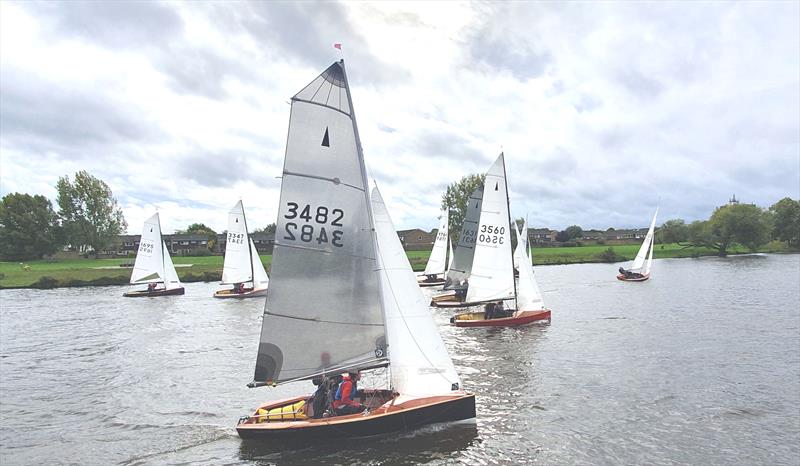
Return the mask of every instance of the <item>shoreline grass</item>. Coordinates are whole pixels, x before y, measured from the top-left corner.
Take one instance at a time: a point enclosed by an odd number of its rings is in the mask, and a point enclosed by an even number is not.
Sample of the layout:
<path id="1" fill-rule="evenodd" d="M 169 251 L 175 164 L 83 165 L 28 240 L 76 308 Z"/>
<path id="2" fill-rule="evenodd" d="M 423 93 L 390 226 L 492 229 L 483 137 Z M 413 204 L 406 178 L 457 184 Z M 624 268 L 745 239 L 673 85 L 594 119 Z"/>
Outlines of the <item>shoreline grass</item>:
<path id="1" fill-rule="evenodd" d="M 42 260 L 25 262 L 0 262 L 0 289 L 27 288 L 43 288 L 122 285 L 128 284 L 132 268 L 120 266 L 134 260 L 130 258 L 96 259 Z M 639 249 L 639 244 L 609 245 L 599 245 L 568 247 L 533 248 L 533 262 L 535 266 L 589 263 L 609 263 L 631 261 Z M 223 256 L 177 256 L 172 259 L 182 282 L 219 281 L 221 277 Z M 707 248 L 687 248 L 674 244 L 656 244 L 653 258 L 692 258 L 717 255 L 717 251 Z M 423 271 L 431 251 L 406 251 L 414 271 Z M 799 252 L 788 250 L 783 243 L 773 242 L 761 248 L 756 252 L 769 253 Z M 259 255 L 265 267 L 269 272 L 272 255 Z M 728 254 L 741 254 L 749 252 L 743 248 L 733 248 Z M 608 247 L 613 247 L 613 254 L 607 254 Z"/>

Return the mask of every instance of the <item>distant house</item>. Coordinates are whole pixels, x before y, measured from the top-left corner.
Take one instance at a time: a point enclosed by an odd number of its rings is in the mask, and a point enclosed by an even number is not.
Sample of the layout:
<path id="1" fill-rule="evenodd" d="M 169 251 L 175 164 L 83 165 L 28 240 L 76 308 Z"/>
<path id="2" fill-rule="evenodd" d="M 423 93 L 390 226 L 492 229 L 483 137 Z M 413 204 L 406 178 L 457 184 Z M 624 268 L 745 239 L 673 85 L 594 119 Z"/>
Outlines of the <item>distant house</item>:
<path id="1" fill-rule="evenodd" d="M 170 235 L 162 235 L 162 238 L 166 244 L 171 255 L 190 255 L 200 249 L 208 249 L 208 245 L 209 239 L 208 235 L 186 234 L 174 234 Z"/>
<path id="2" fill-rule="evenodd" d="M 607 239 L 607 233 L 603 231 L 592 229 L 594 230 L 585 230 L 583 233 L 582 239 L 587 240 L 593 240 L 598 241 Z"/>
<path id="3" fill-rule="evenodd" d="M 260 253 L 266 253 L 271 254 L 273 250 L 275 239 L 275 232 L 271 233 L 254 233 L 250 235 L 251 239 L 252 239 L 257 251 Z"/>
<path id="4" fill-rule="evenodd" d="M 432 249 L 436 237 L 439 229 L 434 229 L 429 232 L 419 229 L 411 229 L 409 230 L 402 230 L 397 232 L 400 240 L 405 250 L 421 250 Z"/>
<path id="5" fill-rule="evenodd" d="M 539 229 L 528 229 L 528 235 L 529 241 L 533 244 L 538 244 L 554 242 L 556 237 L 557 231 L 546 228 Z"/>
<path id="6" fill-rule="evenodd" d="M 607 239 L 618 240 L 625 240 L 642 239 L 647 235 L 648 228 L 640 228 L 636 229 L 622 229 L 607 231 L 605 234 Z"/>
<path id="7" fill-rule="evenodd" d="M 114 249 L 107 252 L 110 254 L 114 254 L 123 256 L 136 255 L 139 245 L 140 239 L 140 235 L 119 235 L 116 241 L 110 247 Z"/>

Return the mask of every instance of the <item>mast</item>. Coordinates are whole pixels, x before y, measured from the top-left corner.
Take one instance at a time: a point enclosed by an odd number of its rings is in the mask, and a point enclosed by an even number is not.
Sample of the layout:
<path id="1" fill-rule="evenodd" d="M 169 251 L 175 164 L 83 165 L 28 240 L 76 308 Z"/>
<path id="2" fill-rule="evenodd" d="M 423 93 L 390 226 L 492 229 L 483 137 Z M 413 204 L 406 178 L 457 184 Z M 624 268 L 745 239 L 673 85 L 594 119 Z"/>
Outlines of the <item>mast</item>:
<path id="1" fill-rule="evenodd" d="M 356 149 L 359 160 L 362 179 L 364 186 L 364 196 L 369 222 L 373 248 L 373 253 L 375 257 L 376 269 L 377 270 L 379 250 L 377 243 L 374 215 L 369 192 L 369 185 L 360 137 L 355 116 L 355 106 L 352 98 L 348 79 L 343 58 L 339 61 L 344 78 L 345 88 L 350 107 L 350 118 L 352 122 L 356 143 Z M 379 302 L 383 304 L 383 298 L 384 292 L 382 288 L 382 282 L 378 276 L 378 282 Z M 388 331 L 384 334 L 385 342 L 385 346 L 388 352 L 389 344 Z M 387 320 L 385 311 L 381 309 L 384 326 L 387 329 Z M 390 376 L 391 372 L 390 365 L 387 366 Z M 388 355 L 381 355 L 385 357 Z"/>
<path id="2" fill-rule="evenodd" d="M 255 273 L 253 265 L 253 261 L 252 252 L 250 248 L 250 242 L 249 231 L 247 225 L 245 212 L 242 202 L 242 217 L 244 225 L 245 233 L 247 240 L 247 245 L 248 255 L 250 259 L 249 263 L 251 271 L 251 278 L 255 289 Z M 240 201 L 241 204 L 241 198 Z"/>
<path id="3" fill-rule="evenodd" d="M 506 199 L 507 207 L 508 223 L 509 227 L 512 227 L 511 220 L 510 211 L 510 201 L 508 193 L 508 181 L 504 156 L 504 155 L 501 151 L 501 155 L 503 155 L 503 173 L 505 181 Z M 512 277 L 512 281 L 514 286 L 514 293 L 515 309 L 517 306 L 517 287 L 516 280 L 513 279 L 514 259 L 514 251 L 510 247 L 511 251 Z M 512 226 L 516 229 L 516 223 Z"/>

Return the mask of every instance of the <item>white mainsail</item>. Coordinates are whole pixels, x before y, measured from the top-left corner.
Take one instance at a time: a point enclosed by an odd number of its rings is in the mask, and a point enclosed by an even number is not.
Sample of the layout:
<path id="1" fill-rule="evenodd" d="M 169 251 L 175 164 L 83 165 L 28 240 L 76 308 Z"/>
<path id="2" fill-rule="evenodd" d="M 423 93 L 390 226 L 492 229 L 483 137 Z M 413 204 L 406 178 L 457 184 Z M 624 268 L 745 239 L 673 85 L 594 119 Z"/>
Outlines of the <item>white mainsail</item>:
<path id="1" fill-rule="evenodd" d="M 652 248 L 654 241 L 654 231 L 658 208 L 657 208 L 654 215 L 647 233 L 631 267 L 630 271 L 637 273 L 647 274 L 650 270 L 652 259 Z M 648 261 L 646 269 L 644 270 L 645 261 L 649 252 L 650 250 L 650 257 Z"/>
<path id="2" fill-rule="evenodd" d="M 162 244 L 159 214 L 156 213 L 145 221 L 143 228 L 132 274 L 130 279 L 130 283 L 156 283 L 165 281 L 164 262 L 164 253 L 167 249 Z"/>
<path id="3" fill-rule="evenodd" d="M 223 266 L 222 280 L 222 284 L 235 284 L 249 282 L 253 280 L 253 271 L 247 227 L 242 201 L 240 199 L 229 212 L 228 217 L 228 226 L 225 247 L 225 254 Z"/>
<path id="4" fill-rule="evenodd" d="M 448 290 L 465 287 L 464 282 L 469 279 L 472 267 L 475 248 L 475 241 L 477 233 L 480 216 L 483 194 L 483 186 L 479 186 L 469 197 L 462 229 L 452 262 L 446 276 L 446 280 L 443 289 Z"/>
<path id="5" fill-rule="evenodd" d="M 343 61 L 335 63 L 292 98 L 289 128 L 283 173 L 269 293 L 266 302 L 253 386 L 310 378 L 320 374 L 354 368 L 364 368 L 387 363 L 385 329 L 375 254 L 375 244 L 366 174 Z"/>
<path id="6" fill-rule="evenodd" d="M 447 239 L 449 235 L 448 224 L 448 211 L 445 210 L 441 212 L 441 218 L 436 238 L 430 256 L 423 273 L 426 275 L 438 275 L 445 274 L 447 254 Z"/>
<path id="7" fill-rule="evenodd" d="M 167 290 L 181 288 L 181 283 L 178 276 L 167 247 L 165 243 L 162 241 L 163 252 L 164 262 L 165 283 L 165 287 Z"/>
<path id="8" fill-rule="evenodd" d="M 417 281 L 396 233 L 385 204 L 378 189 L 374 188 L 372 192 L 372 202 L 378 249 L 378 266 L 380 271 L 383 308 L 385 313 L 392 384 L 392 388 L 403 396 L 413 397 L 447 394 L 460 386 L 460 380 L 428 308 L 428 302 L 417 285 Z"/>
<path id="9" fill-rule="evenodd" d="M 474 302 L 514 298 L 515 290 L 510 234 L 508 197 L 506 183 L 504 156 L 502 152 L 487 173 L 483 192 L 479 226 L 475 246 L 475 250 L 466 298 L 466 302 Z"/>
<path id="10" fill-rule="evenodd" d="M 255 290 L 267 288 L 269 284 L 269 279 L 254 243 L 252 239 L 249 240 L 250 246 L 250 257 L 252 262 L 251 264 L 253 272 L 253 284 Z"/>

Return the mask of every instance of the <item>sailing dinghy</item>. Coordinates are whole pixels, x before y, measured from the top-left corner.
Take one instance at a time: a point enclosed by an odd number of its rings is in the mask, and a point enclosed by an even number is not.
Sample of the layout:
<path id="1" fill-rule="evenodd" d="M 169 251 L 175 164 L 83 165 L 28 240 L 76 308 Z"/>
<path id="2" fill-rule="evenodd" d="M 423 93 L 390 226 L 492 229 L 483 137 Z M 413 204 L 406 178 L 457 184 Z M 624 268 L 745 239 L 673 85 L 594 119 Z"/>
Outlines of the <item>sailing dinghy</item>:
<path id="1" fill-rule="evenodd" d="M 213 297 L 218 298 L 246 298 L 266 296 L 269 280 L 252 239 L 248 237 L 247 224 L 241 199 L 230 211 L 228 217 L 228 226 L 222 277 L 222 284 L 231 284 L 234 288 L 215 291 Z M 249 282 L 252 286 L 246 286 Z"/>
<path id="2" fill-rule="evenodd" d="M 252 388 L 313 379 L 319 388 L 313 399 L 306 395 L 267 403 L 239 421 L 236 432 L 244 439 L 289 440 L 367 436 L 408 429 L 427 424 L 475 418 L 475 395 L 465 392 L 428 309 L 379 193 L 369 194 L 365 166 L 343 60 L 331 66 L 292 98 L 289 129 L 282 181 L 270 290 L 267 296 Z M 388 366 L 389 378 L 386 388 L 360 390 L 354 400 L 366 406 L 366 411 L 347 415 L 333 416 L 328 397 L 336 390 L 335 379 L 339 374 Z"/>
<path id="3" fill-rule="evenodd" d="M 486 174 L 486 179 L 483 189 L 478 227 L 472 245 L 472 258 L 469 277 L 465 279 L 466 293 L 443 294 L 432 297 L 431 305 L 438 307 L 464 307 L 491 302 L 514 299 L 514 288 L 513 263 L 510 236 L 510 223 L 504 161 L 504 156 L 501 154 Z"/>
<path id="4" fill-rule="evenodd" d="M 149 284 L 147 289 L 123 293 L 123 297 L 150 297 L 174 295 L 183 295 L 185 291 L 181 285 L 167 247 L 162 239 L 159 214 L 157 213 L 145 221 L 130 281 L 131 284 Z M 164 288 L 157 288 L 160 283 L 164 284 Z"/>
<path id="5" fill-rule="evenodd" d="M 641 282 L 649 280 L 652 263 L 654 240 L 654 231 L 656 219 L 658 212 L 658 207 L 657 207 L 647 233 L 630 269 L 625 269 L 620 266 L 620 272 L 617 276 L 617 279 L 622 281 Z"/>
<path id="6" fill-rule="evenodd" d="M 463 299 L 466 294 L 474 255 L 474 249 L 481 209 L 483 192 L 483 186 L 479 186 L 468 198 L 464 221 L 455 253 L 451 250 L 451 258 L 442 292 L 432 297 L 432 302 L 444 302 Z"/>
<path id="7" fill-rule="evenodd" d="M 425 269 L 422 276 L 418 278 L 418 283 L 420 287 L 429 287 L 443 285 L 445 282 L 445 278 L 449 240 L 449 231 L 448 227 L 449 223 L 449 213 L 446 209 L 441 214 L 439 227 L 435 241 Z M 452 250 L 450 253 L 450 259 L 452 262 Z"/>

